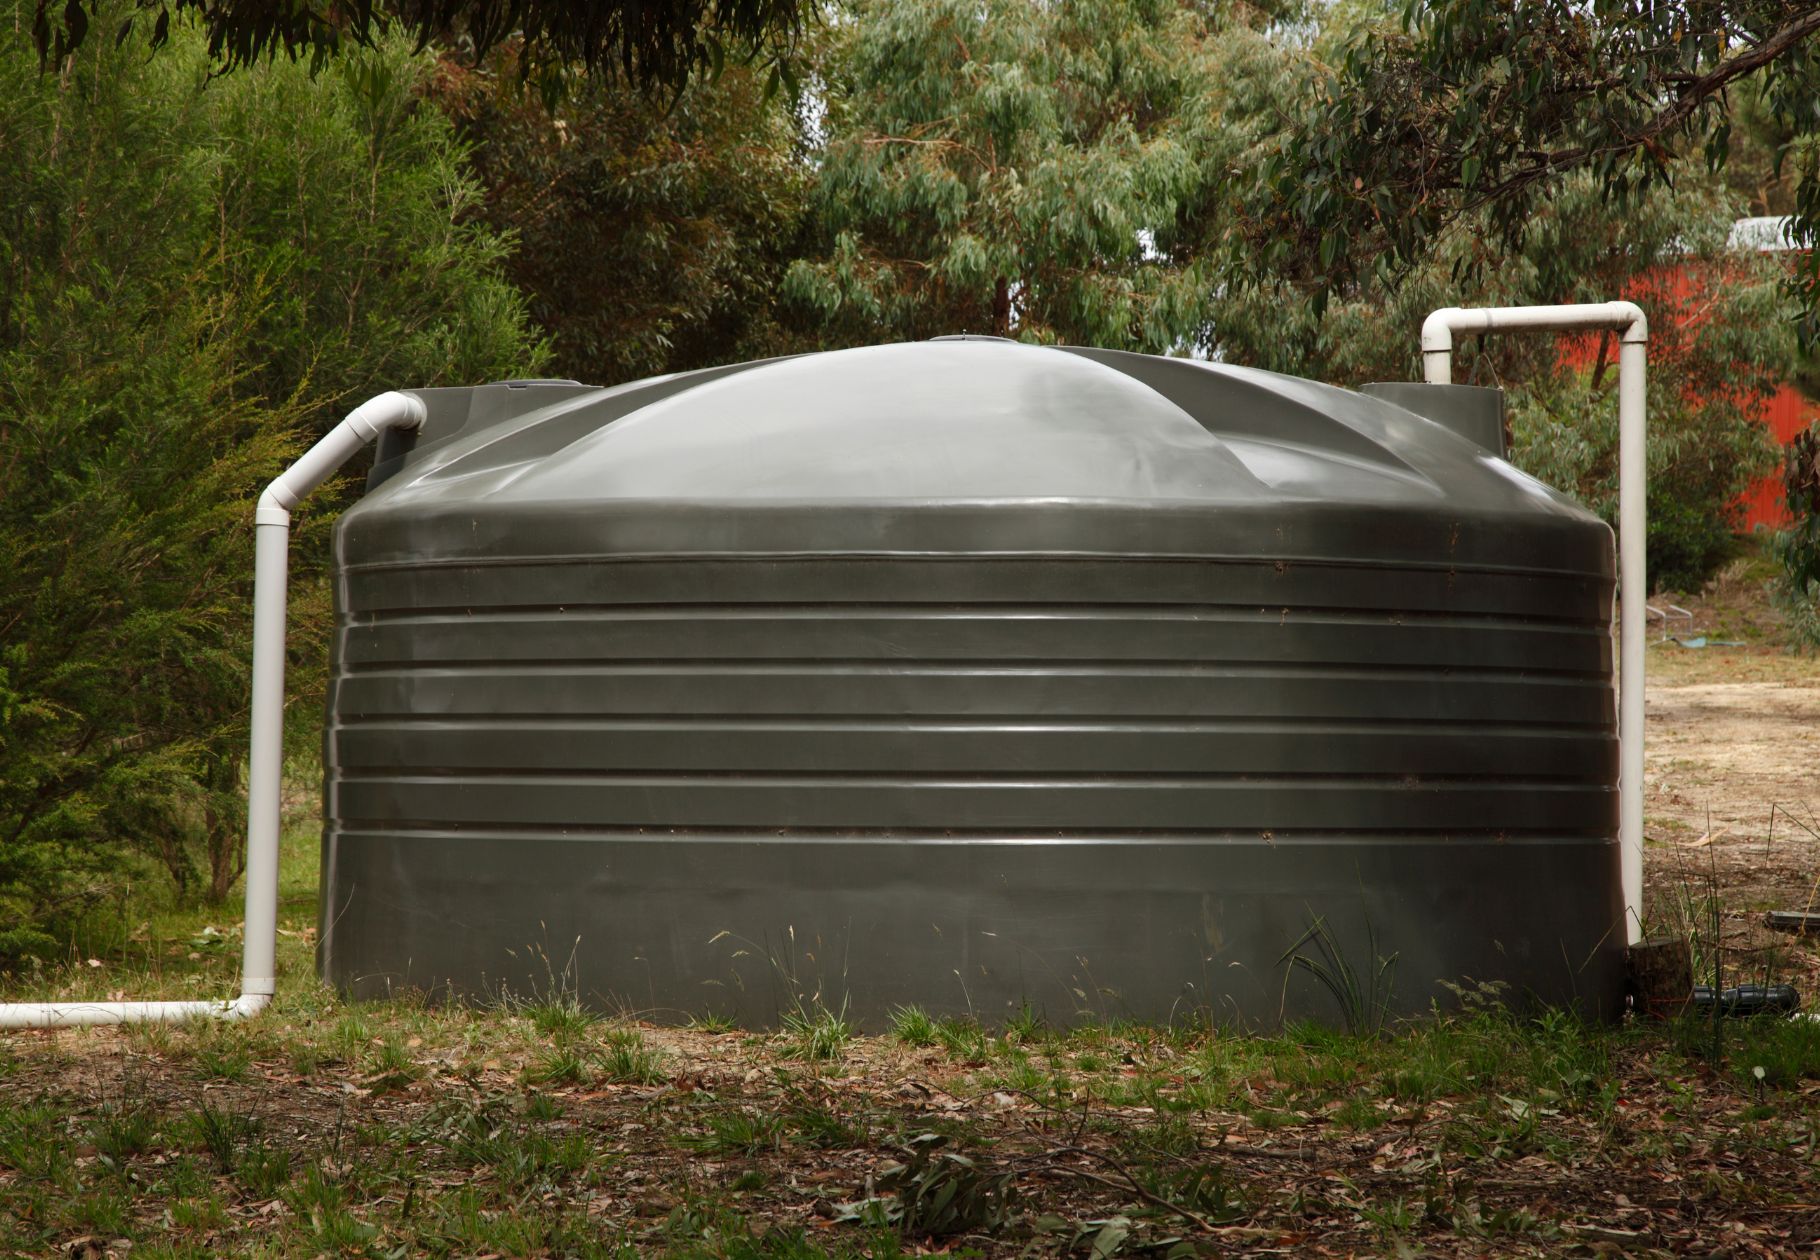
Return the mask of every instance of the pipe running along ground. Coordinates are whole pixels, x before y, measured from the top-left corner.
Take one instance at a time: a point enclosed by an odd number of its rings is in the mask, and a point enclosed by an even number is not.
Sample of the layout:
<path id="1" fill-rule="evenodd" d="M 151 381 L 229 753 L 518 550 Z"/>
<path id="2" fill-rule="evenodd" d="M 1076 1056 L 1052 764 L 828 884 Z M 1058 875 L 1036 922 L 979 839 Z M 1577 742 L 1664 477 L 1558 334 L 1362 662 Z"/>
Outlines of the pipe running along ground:
<path id="1" fill-rule="evenodd" d="M 302 455 L 261 493 L 255 517 L 255 569 L 247 840 L 241 994 L 234 999 L 132 1002 L 60 1002 L 0 1004 L 0 1029 L 49 1028 L 148 1022 L 174 1022 L 197 1018 L 237 1020 L 257 1014 L 269 1004 L 275 991 L 275 973 L 289 524 L 291 510 L 349 459 L 386 429 L 416 429 L 427 418 L 423 401 L 412 395 L 390 390 L 364 403 Z"/>

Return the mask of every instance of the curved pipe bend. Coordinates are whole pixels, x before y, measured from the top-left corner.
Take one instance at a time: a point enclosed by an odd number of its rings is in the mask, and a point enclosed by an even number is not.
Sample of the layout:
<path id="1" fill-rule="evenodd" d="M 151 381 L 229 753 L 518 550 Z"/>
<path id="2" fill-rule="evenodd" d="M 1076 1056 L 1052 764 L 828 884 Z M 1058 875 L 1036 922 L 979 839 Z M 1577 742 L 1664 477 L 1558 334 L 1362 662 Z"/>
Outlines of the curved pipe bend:
<path id="1" fill-rule="evenodd" d="M 353 455 L 387 429 L 417 429 L 428 416 L 423 401 L 414 395 L 390 390 L 359 406 L 267 486 L 259 499 L 255 517 L 255 571 L 245 903 L 241 996 L 224 1000 L 157 1002 L 57 1002 L 0 1004 L 0 1029 L 51 1028 L 150 1022 L 175 1022 L 196 1018 L 241 1020 L 265 1010 L 275 992 L 275 965 L 289 523 L 291 510 Z"/>
<path id="2" fill-rule="evenodd" d="M 1600 303 L 1545 306 L 1471 308 L 1447 307 L 1432 311 L 1423 323 L 1421 337 L 1425 381 L 1444 385 L 1452 382 L 1451 358 L 1456 335 L 1499 331 L 1570 331 L 1594 329 L 1608 329 L 1620 331 L 1620 344 L 1645 344 L 1648 340 L 1648 317 L 1638 305 L 1628 300 Z"/>

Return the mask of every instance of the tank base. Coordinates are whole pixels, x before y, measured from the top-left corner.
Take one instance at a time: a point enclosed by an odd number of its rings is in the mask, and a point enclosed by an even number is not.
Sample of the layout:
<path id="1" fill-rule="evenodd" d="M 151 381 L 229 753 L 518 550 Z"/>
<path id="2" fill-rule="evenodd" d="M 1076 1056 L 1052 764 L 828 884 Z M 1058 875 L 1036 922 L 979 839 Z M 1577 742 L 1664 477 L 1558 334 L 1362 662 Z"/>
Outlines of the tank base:
<path id="1" fill-rule="evenodd" d="M 1324 945 L 1363 978 L 1386 973 L 1389 1014 L 1416 1015 L 1457 1005 L 1451 985 L 1503 984 L 1507 1000 L 1570 1007 L 1591 1018 L 1616 1018 L 1622 1006 L 1624 940 L 1616 842 L 1519 840 L 1194 837 L 967 837 L 600 834 L 585 836 L 327 834 L 321 977 L 355 999 L 418 990 L 438 999 L 489 1000 L 570 991 L 591 1007 L 666 1021 L 713 1013 L 750 1028 L 772 1027 L 787 1012 L 819 1004 L 876 1031 L 902 1005 L 994 1023 L 1027 1007 L 1056 1025 L 1114 1018 L 1266 1030 L 1301 1018 L 1343 1027 L 1348 1013 L 1293 955 L 1321 960 Z"/>

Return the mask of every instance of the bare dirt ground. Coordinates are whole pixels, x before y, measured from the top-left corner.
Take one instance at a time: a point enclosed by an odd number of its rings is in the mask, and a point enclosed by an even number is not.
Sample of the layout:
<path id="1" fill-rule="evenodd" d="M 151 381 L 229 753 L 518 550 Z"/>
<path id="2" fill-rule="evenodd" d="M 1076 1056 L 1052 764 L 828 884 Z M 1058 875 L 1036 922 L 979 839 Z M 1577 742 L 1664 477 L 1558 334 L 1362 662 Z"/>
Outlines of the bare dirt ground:
<path id="1" fill-rule="evenodd" d="M 1717 900 L 1730 983 L 1743 979 L 1789 980 L 1800 986 L 1810 1003 L 1820 995 L 1820 952 L 1762 926 L 1765 910 L 1820 910 L 1820 722 L 1820 657 L 1791 655 L 1782 644 L 1779 622 L 1763 598 L 1761 578 L 1741 562 L 1698 595 L 1664 595 L 1655 605 L 1675 604 L 1694 614 L 1690 622 L 1676 617 L 1668 632 L 1685 641 L 1704 637 L 1710 646 L 1691 649 L 1663 639 L 1662 622 L 1652 622 L 1646 719 L 1646 918 L 1651 927 L 1685 925 L 1689 912 L 1706 919 Z M 1713 646 L 1715 640 L 1736 640 L 1741 646 Z"/>

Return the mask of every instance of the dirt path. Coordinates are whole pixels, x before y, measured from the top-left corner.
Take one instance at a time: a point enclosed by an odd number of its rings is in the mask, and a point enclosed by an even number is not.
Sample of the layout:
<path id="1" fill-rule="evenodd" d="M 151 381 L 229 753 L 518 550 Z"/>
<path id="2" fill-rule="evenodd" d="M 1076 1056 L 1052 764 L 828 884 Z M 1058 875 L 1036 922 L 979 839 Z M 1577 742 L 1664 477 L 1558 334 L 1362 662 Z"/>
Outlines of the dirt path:
<path id="1" fill-rule="evenodd" d="M 1692 662 L 1691 653 L 1669 661 L 1648 692 L 1646 775 L 1646 920 L 1702 908 L 1715 890 L 1723 912 L 1724 936 L 1741 978 L 1755 972 L 1795 981 L 1810 1001 L 1820 997 L 1820 949 L 1762 928 L 1763 910 L 1820 908 L 1820 689 L 1820 667 L 1801 659 L 1715 653 Z M 1721 681 L 1742 675 L 1759 681 Z M 1653 653 L 1679 652 L 1671 645 Z"/>

